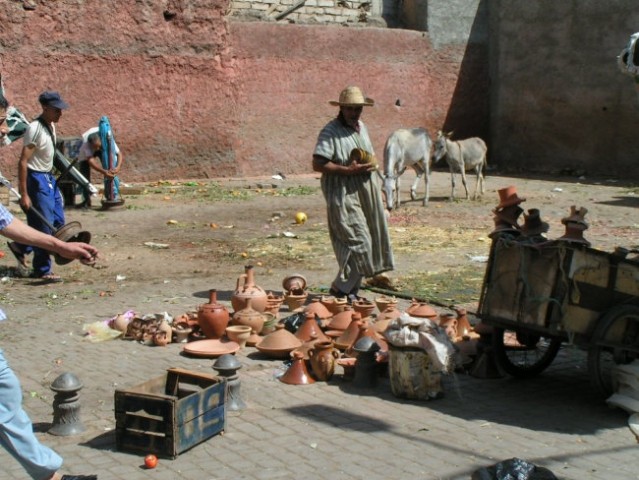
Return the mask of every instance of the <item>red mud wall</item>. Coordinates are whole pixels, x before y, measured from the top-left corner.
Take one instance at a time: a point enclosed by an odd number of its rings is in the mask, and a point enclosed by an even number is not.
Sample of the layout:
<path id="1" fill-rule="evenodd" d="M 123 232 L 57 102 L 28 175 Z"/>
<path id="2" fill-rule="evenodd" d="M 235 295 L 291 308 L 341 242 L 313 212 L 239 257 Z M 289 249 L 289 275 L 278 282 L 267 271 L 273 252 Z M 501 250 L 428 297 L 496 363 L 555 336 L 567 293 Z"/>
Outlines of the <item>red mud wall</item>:
<path id="1" fill-rule="evenodd" d="M 301 173 L 310 171 L 311 152 L 319 129 L 337 112 L 328 104 L 346 84 L 359 84 L 378 104 L 364 112 L 378 154 L 381 158 L 385 138 L 395 127 L 426 126 L 433 134 L 445 121 L 456 86 L 465 45 L 433 50 L 427 35 L 419 32 L 371 28 L 289 25 L 262 23 L 228 23 L 224 17 L 228 2 L 212 0 L 126 1 L 62 0 L 40 3 L 34 12 L 22 10 L 21 2 L 7 2 L 0 12 L 0 65 L 9 99 L 29 117 L 39 114 L 38 95 L 44 89 L 57 89 L 71 105 L 58 126 L 59 135 L 77 135 L 97 124 L 101 115 L 108 115 L 126 159 L 125 181 L 268 174 L 274 172 Z M 21 142 L 0 151 L 0 169 L 8 178 L 14 177 Z"/>

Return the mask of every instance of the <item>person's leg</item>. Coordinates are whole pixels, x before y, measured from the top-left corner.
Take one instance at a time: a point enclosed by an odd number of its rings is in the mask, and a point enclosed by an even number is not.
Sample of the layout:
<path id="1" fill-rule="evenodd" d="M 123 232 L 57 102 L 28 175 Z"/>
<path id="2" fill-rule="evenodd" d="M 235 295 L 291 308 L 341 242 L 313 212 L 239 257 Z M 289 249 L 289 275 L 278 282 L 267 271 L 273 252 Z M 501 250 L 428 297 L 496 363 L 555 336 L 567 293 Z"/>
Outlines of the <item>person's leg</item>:
<path id="1" fill-rule="evenodd" d="M 19 381 L 9 366 L 0 349 L 0 445 L 16 459 L 33 479 L 39 480 L 52 477 L 62 465 L 62 458 L 49 448 L 41 444 L 33 433 L 32 423 L 21 405 L 22 399 L 21 389 Z"/>
<path id="2" fill-rule="evenodd" d="M 79 163 L 79 170 L 82 175 L 86 178 L 89 183 L 90 181 L 91 173 L 91 169 L 88 161 L 84 161 Z M 82 206 L 89 207 L 91 206 L 91 198 L 90 194 L 86 188 L 82 188 L 82 200 L 83 198 Z"/>
<path id="3" fill-rule="evenodd" d="M 52 226 L 58 219 L 56 213 L 56 197 L 55 192 L 57 192 L 53 178 L 50 174 L 36 173 L 30 172 L 27 181 L 27 190 L 32 203 L 33 209 L 37 210 Z M 49 252 L 34 246 L 33 249 L 34 254 L 33 261 L 33 277 L 41 277 L 50 273 L 52 264 Z M 29 225 L 37 230 L 50 235 L 54 233 L 50 227 L 36 214 L 32 210 L 27 213 L 27 220 Z"/>
<path id="4" fill-rule="evenodd" d="M 360 287 L 363 277 L 364 276 L 357 271 L 352 257 L 349 257 L 345 265 L 340 267 L 340 269 L 335 279 L 333 280 L 330 293 L 339 297 L 347 297 L 350 295 L 356 295 Z"/>

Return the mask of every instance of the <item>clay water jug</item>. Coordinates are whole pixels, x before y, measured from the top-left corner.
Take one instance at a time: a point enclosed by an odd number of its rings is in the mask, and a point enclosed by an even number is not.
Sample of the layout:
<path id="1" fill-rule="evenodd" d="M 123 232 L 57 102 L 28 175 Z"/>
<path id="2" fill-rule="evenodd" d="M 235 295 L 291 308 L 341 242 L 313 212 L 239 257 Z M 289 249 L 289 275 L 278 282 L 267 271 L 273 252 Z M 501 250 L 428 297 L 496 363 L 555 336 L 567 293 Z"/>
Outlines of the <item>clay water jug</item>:
<path id="1" fill-rule="evenodd" d="M 254 267 L 250 265 L 245 267 L 245 273 L 239 276 L 237 280 L 236 289 L 231 299 L 232 307 L 236 312 L 246 307 L 248 299 L 252 299 L 252 308 L 261 313 L 265 311 L 268 301 L 267 293 L 260 287 L 255 284 L 254 273 Z"/>
<path id="2" fill-rule="evenodd" d="M 230 316 L 228 309 L 223 305 L 217 302 L 217 290 L 212 288 L 209 292 L 209 303 L 200 305 L 198 309 L 197 318 L 198 323 L 202 331 L 207 338 L 216 339 L 221 338 L 224 334 L 229 322 Z"/>
<path id="3" fill-rule="evenodd" d="M 339 352 L 334 348 L 333 343 L 324 341 L 325 342 L 316 342 L 313 347 L 309 350 L 308 354 L 310 361 L 312 371 L 316 379 L 323 381 L 327 381 L 331 379 L 334 373 L 336 360 L 339 358 Z"/>
<path id="4" fill-rule="evenodd" d="M 249 298 L 247 304 L 247 306 L 237 311 L 233 315 L 233 324 L 238 325 L 245 325 L 251 327 L 252 333 L 256 335 L 260 333 L 264 325 L 265 319 L 264 315 L 260 312 L 253 308 L 253 300 Z"/>

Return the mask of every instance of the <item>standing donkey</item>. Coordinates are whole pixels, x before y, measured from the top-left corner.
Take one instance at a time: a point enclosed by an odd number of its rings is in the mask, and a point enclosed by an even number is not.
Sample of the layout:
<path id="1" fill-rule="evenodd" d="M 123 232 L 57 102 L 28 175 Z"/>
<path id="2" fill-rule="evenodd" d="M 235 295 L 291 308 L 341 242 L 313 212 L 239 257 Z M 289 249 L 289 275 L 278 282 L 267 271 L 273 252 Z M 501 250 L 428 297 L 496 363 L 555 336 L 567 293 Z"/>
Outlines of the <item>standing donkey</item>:
<path id="1" fill-rule="evenodd" d="M 411 188 L 411 199 L 416 200 L 416 189 L 421 176 L 424 175 L 425 187 L 425 196 L 422 204 L 427 205 L 429 198 L 429 176 L 432 142 L 427 131 L 422 128 L 413 128 L 411 129 L 399 129 L 393 132 L 386 141 L 384 153 L 384 189 L 388 211 L 400 206 L 400 177 L 408 166 L 413 168 L 417 175 Z"/>
<path id="2" fill-rule="evenodd" d="M 487 147 L 485 143 L 481 138 L 475 137 L 457 141 L 449 140 L 453 132 L 445 133 L 438 131 L 433 157 L 435 164 L 444 157 L 450 168 L 452 188 L 450 199 L 455 200 L 455 172 L 460 172 L 467 199 L 469 198 L 469 193 L 466 178 L 466 171 L 474 170 L 477 177 L 475 191 L 473 199 L 476 199 L 479 187 L 482 196 L 484 192 L 484 181 L 483 170 L 487 163 Z"/>

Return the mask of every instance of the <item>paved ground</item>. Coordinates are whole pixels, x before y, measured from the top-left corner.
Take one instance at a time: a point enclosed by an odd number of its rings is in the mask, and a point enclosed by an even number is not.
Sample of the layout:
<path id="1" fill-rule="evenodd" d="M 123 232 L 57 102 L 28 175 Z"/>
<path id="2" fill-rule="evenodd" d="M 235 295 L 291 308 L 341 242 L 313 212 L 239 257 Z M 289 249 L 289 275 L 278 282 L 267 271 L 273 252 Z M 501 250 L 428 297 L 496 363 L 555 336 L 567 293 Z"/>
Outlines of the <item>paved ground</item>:
<path id="1" fill-rule="evenodd" d="M 282 361 L 266 360 L 250 348 L 237 353 L 245 368 L 241 369 L 242 395 L 249 407 L 240 413 L 228 413 L 225 435 L 215 437 L 172 460 L 162 459 L 155 470 L 143 469 L 143 455 L 118 452 L 115 448 L 113 397 L 116 387 L 132 387 L 161 374 L 170 366 L 211 373 L 213 360 L 180 356 L 181 346 L 150 347 L 118 339 L 94 344 L 81 337 L 84 323 L 109 318 L 124 308 L 123 298 L 136 298 L 133 307 L 139 313 L 167 312 L 176 315 L 205 302 L 212 280 L 203 275 L 170 280 L 170 275 L 138 274 L 115 284 L 112 277 L 119 272 L 113 269 L 86 285 L 84 274 L 61 285 L 34 286 L 27 282 L 2 285 L 0 298 L 11 319 L 0 326 L 0 345 L 22 382 L 25 406 L 43 442 L 56 449 L 65 459 L 65 473 L 98 473 L 100 479 L 299 479 L 387 479 L 392 478 L 469 479 L 474 469 L 516 456 L 551 469 L 561 479 L 638 479 L 636 440 L 627 427 L 627 413 L 608 408 L 589 385 L 583 352 L 566 348 L 541 377 L 521 382 L 508 378 L 483 380 L 460 374 L 445 379 L 445 398 L 429 402 L 405 401 L 392 396 L 388 379 L 381 378 L 377 389 L 362 390 L 343 380 L 340 369 L 330 382 L 304 386 L 288 386 L 275 379 L 283 366 Z M 605 191 L 605 198 L 593 207 L 594 220 L 589 237 L 607 248 L 617 242 L 636 242 L 635 197 L 624 196 L 620 204 L 620 188 L 590 185 L 588 194 Z M 51 424 L 53 393 L 48 386 L 61 372 L 74 372 L 84 384 L 80 399 L 85 433 L 72 437 L 56 437 L 46 433 Z M 522 188 L 536 202 L 544 195 L 546 209 L 560 219 L 571 199 L 556 200 L 549 195 L 555 185 L 560 185 L 566 195 L 578 190 L 576 185 L 529 182 Z M 26 479 L 25 474 L 5 451 L 0 449 L 0 479 Z M 81 218 L 94 230 L 103 229 L 105 215 L 88 213 Z M 619 211 L 619 220 L 603 216 L 603 211 Z M 135 262 L 137 257 L 120 253 L 121 262 Z M 224 290 L 218 299 L 228 302 L 231 291 Z M 106 250 L 108 237 L 100 233 L 101 248 Z M 269 288 L 278 289 L 279 279 L 269 279 Z M 447 178 L 442 176 L 441 191 L 448 193 Z M 422 214 L 432 216 L 441 203 Z M 124 222 L 122 237 L 133 227 Z M 96 292 L 104 290 L 105 297 L 96 298 Z M 236 278 L 235 268 L 228 276 Z"/>
<path id="2" fill-rule="evenodd" d="M 6 356 L 19 373 L 25 394 L 25 404 L 43 441 L 63 455 L 68 472 L 98 472 L 101 479 L 258 479 L 279 478 L 384 479 L 393 478 L 468 479 L 474 469 L 516 456 L 551 469 L 562 479 L 622 479 L 639 478 L 636 468 L 636 442 L 626 425 L 627 413 L 608 408 L 589 386 L 582 352 L 566 349 L 541 377 L 523 382 L 507 378 L 483 380 L 460 374 L 446 378 L 444 399 L 426 402 L 400 400 L 392 395 L 388 379 L 381 378 L 377 389 L 358 389 L 343 379 L 340 370 L 330 382 L 303 386 L 290 386 L 275 380 L 283 362 L 264 359 L 252 347 L 240 352 L 242 395 L 248 406 L 244 412 L 228 414 L 226 432 L 180 455 L 176 460 L 161 459 L 155 471 L 142 468 L 143 456 L 115 451 L 113 396 L 114 387 L 131 387 L 163 373 L 165 368 L 175 366 L 210 373 L 213 360 L 181 356 L 179 344 L 153 348 L 121 339 L 92 344 L 81 337 L 81 321 L 69 317 L 70 301 L 20 320 L 2 341 Z M 52 394 L 47 385 L 64 370 L 76 373 L 85 385 L 81 392 L 82 420 L 88 431 L 75 437 L 56 437 L 46 433 L 52 419 Z M 162 285 L 128 285 L 149 301 L 151 311 L 168 307 L 175 311 L 203 301 L 206 286 L 184 282 L 174 293 L 167 307 Z M 0 478 L 26 478 L 24 473 L 4 451 L 0 451 Z"/>

